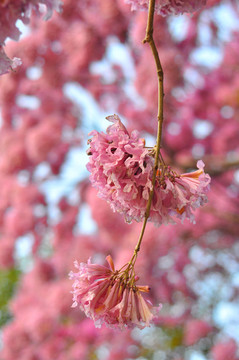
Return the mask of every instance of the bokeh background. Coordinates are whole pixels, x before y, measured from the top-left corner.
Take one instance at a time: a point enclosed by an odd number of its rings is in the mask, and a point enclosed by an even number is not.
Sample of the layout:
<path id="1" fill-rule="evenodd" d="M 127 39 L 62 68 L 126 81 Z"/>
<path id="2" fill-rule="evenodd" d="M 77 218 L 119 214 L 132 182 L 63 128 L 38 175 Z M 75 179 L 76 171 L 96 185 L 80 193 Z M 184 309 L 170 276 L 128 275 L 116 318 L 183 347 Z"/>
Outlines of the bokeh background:
<path id="1" fill-rule="evenodd" d="M 110 252 L 117 266 L 122 266 L 131 256 L 141 227 L 138 223 L 126 224 L 120 215 L 112 212 L 108 204 L 97 197 L 97 191 L 91 187 L 85 165 L 88 133 L 92 130 L 104 131 L 108 125 L 105 116 L 118 113 L 130 132 L 136 128 L 146 140 L 146 146 L 154 145 L 156 130 L 157 98 L 157 79 L 153 59 L 148 45 L 143 45 L 147 16 L 147 12 L 132 12 L 124 0 L 63 0 L 63 12 L 45 22 L 33 13 L 28 27 L 18 23 L 23 35 L 19 42 L 8 42 L 6 49 L 9 56 L 22 58 L 22 66 L 15 71 L 0 77 L 0 323 L 1 329 L 0 360 L 207 360 L 238 360 L 239 318 L 239 44 L 239 6 L 237 0 L 208 0 L 206 8 L 192 16 L 155 17 L 154 33 L 165 76 L 165 115 L 162 144 L 165 161 L 179 171 L 185 172 L 195 169 L 197 160 L 202 158 L 212 181 L 208 204 L 196 212 L 196 224 L 188 223 L 156 227 L 148 225 L 136 266 L 142 284 L 151 285 L 151 302 L 164 304 L 159 318 L 151 328 L 117 331 L 103 327 L 99 329 L 77 308 L 71 309 L 71 282 L 67 277 L 75 259 L 85 262 L 91 256 L 93 262 L 103 263 Z"/>

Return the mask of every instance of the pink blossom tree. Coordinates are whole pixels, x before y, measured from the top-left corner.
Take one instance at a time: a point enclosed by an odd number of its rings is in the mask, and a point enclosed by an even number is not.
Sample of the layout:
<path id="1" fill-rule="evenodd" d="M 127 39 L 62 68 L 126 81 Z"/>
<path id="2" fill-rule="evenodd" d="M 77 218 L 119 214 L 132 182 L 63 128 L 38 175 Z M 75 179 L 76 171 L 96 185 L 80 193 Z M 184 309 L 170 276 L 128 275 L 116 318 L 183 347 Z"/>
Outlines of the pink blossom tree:
<path id="1" fill-rule="evenodd" d="M 4 360 L 101 359 L 192 359 L 194 354 L 210 360 L 238 359 L 238 274 L 239 192 L 238 101 L 239 7 L 235 0 L 182 1 L 156 0 L 153 21 L 153 38 L 163 72 L 164 96 L 159 92 L 156 67 L 149 43 L 153 40 L 145 35 L 149 10 L 147 1 L 101 0 L 72 1 L 64 0 L 61 13 L 51 12 L 60 9 L 60 1 L 28 1 L 18 13 L 10 1 L 0 1 L 1 46 L 5 45 L 8 60 L 0 47 L 2 73 L 9 72 L 0 77 L 0 103 L 1 117 L 0 140 L 0 294 L 0 315 L 3 344 L 0 357 Z M 4 42 L 7 36 L 17 41 L 19 34 L 15 23 L 18 18 L 24 20 L 28 17 L 30 33 L 17 42 Z M 157 137 L 157 114 L 160 100 L 164 106 L 163 118 L 159 113 L 162 133 Z M 46 23 L 39 16 L 39 11 L 46 11 L 38 4 L 46 4 L 50 18 Z M 71 273 L 75 284 L 73 290 L 68 275 L 77 259 L 77 271 Z M 110 114 L 120 114 L 109 118 L 115 122 L 106 131 L 108 124 L 101 121 Z M 93 188 L 84 169 L 86 150 L 88 154 L 88 166 Z M 14 66 L 10 59 L 21 59 L 22 64 L 12 71 Z M 221 13 L 230 14 L 231 23 L 221 20 Z M 143 223 L 147 227 L 135 249 Z M 231 315 L 231 321 L 224 317 L 226 307 Z M 205 59 L 205 49 L 215 55 Z M 92 319 L 103 326 L 96 328 Z M 208 191 L 209 175 L 213 181 Z M 73 309 L 71 290 L 75 301 Z M 148 326 L 145 330 L 134 328 Z"/>

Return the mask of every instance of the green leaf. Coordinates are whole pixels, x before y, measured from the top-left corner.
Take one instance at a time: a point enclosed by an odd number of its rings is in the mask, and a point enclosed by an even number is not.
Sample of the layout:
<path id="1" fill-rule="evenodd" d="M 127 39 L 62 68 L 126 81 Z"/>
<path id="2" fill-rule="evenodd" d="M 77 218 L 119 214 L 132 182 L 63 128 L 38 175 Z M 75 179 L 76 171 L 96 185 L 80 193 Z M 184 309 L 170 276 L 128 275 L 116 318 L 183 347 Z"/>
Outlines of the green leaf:
<path id="1" fill-rule="evenodd" d="M 10 313 L 8 309 L 8 304 L 13 294 L 19 279 L 20 273 L 21 272 L 17 269 L 13 268 L 5 270 L 0 270 L 0 327 L 4 325 L 11 317 Z"/>

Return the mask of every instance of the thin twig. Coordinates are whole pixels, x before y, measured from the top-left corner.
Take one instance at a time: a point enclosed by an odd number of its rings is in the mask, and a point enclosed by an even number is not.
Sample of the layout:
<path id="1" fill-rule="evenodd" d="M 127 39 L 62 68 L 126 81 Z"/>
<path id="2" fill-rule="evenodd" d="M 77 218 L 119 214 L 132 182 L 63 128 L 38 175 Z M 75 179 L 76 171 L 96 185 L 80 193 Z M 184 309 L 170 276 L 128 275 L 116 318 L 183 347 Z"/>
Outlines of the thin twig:
<path id="1" fill-rule="evenodd" d="M 163 113 L 163 99 L 164 95 L 163 88 L 163 70 L 161 64 L 156 46 L 153 37 L 153 25 L 155 5 L 155 0 L 149 0 L 148 20 L 147 21 L 146 36 L 142 43 L 148 43 L 152 51 L 156 66 L 158 81 L 158 115 L 157 113 L 158 124 L 157 137 L 155 149 L 155 159 L 153 172 L 152 179 L 152 186 L 146 208 L 144 220 L 139 239 L 134 251 L 134 254 L 130 262 L 130 263 L 134 263 L 136 261 L 137 253 L 139 252 L 141 243 L 142 241 L 146 226 L 150 213 L 151 206 L 153 197 L 156 178 L 158 167 L 161 139 L 162 135 Z"/>

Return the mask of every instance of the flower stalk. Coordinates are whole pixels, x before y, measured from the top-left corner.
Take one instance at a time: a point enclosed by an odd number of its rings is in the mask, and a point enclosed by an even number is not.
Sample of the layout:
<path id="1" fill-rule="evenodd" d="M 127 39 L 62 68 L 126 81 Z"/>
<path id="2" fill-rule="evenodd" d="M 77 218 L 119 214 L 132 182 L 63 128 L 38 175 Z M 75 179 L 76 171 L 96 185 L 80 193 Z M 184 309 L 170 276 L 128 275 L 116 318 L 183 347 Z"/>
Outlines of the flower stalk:
<path id="1" fill-rule="evenodd" d="M 150 214 L 150 210 L 152 202 L 154 191 L 155 184 L 158 168 L 159 159 L 160 155 L 160 150 L 162 134 L 163 116 L 163 100 L 164 96 L 163 83 L 163 71 L 156 46 L 154 41 L 153 34 L 153 26 L 155 7 L 155 0 L 149 0 L 148 20 L 147 21 L 146 34 L 143 43 L 148 43 L 152 51 L 153 56 L 155 61 L 158 81 L 158 111 L 157 116 L 158 124 L 156 144 L 154 148 L 155 150 L 155 156 L 153 172 L 152 179 L 152 186 L 146 208 L 144 220 L 138 242 L 135 248 L 133 256 L 128 264 L 134 264 L 137 258 L 137 254 L 140 250 L 141 243 L 143 238 L 147 222 Z"/>
<path id="2" fill-rule="evenodd" d="M 175 223 L 175 218 L 180 218 L 182 222 L 187 219 L 194 223 L 193 211 L 208 201 L 205 193 L 209 190 L 210 177 L 203 172 L 204 164 L 201 160 L 197 162 L 198 171 L 179 175 L 166 165 L 160 152 L 163 120 L 163 100 L 164 96 L 163 85 L 163 71 L 153 36 L 153 25 L 155 8 L 155 0 L 150 0 L 146 33 L 143 43 L 148 43 L 152 51 L 156 67 L 158 83 L 158 105 L 157 122 L 158 126 L 156 144 L 153 148 L 146 148 L 144 139 L 140 138 L 137 131 L 128 132 L 117 114 L 105 118 L 114 124 L 107 128 L 106 133 L 94 131 L 90 133 L 92 137 L 89 141 L 90 147 L 87 153 L 91 156 L 87 168 L 91 173 L 90 179 L 93 185 L 99 189 L 98 195 L 109 202 L 113 210 L 125 214 L 125 221 L 129 223 L 133 220 L 143 223 L 137 244 L 125 270 L 125 276 L 134 279 L 134 267 L 146 227 L 147 221 L 151 221 L 158 225 L 169 223 Z"/>

